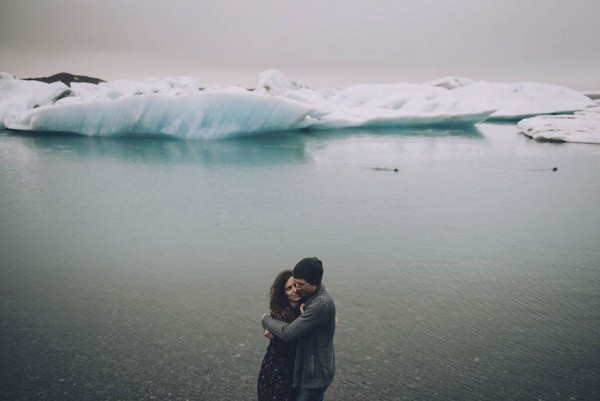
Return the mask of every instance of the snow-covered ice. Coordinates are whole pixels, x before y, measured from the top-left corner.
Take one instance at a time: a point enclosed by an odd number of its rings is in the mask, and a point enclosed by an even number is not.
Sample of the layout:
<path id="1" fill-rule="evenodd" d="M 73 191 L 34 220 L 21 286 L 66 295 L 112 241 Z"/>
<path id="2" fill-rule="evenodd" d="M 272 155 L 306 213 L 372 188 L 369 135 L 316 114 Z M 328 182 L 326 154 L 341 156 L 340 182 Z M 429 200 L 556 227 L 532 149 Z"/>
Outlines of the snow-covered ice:
<path id="1" fill-rule="evenodd" d="M 427 83 L 430 85 L 445 88 L 456 93 L 487 103 L 495 111 L 487 121 L 508 120 L 516 121 L 525 118 L 543 114 L 570 113 L 583 109 L 591 104 L 591 99 L 579 92 L 565 87 L 529 82 L 507 83 L 495 83 L 484 81 L 476 81 L 454 77 L 448 77 Z"/>
<path id="2" fill-rule="evenodd" d="M 522 120 L 517 125 L 523 134 L 534 139 L 542 141 L 549 141 L 570 142 L 600 144 L 600 100 L 584 110 L 577 112 L 572 115 L 542 115 Z"/>
<path id="3" fill-rule="evenodd" d="M 61 82 L 56 82 L 49 84 L 37 81 L 16 80 L 12 75 L 5 73 L 0 73 L 0 128 L 3 128 L 3 121 L 6 116 L 13 115 L 43 106 L 53 105 L 61 96 L 72 94 L 69 87 Z"/>
<path id="4" fill-rule="evenodd" d="M 268 70 L 259 75 L 256 89 L 250 90 L 239 87 L 210 87 L 202 89 L 200 80 L 188 77 L 149 79 L 142 82 L 132 81 L 101 82 L 97 85 L 86 83 L 72 83 L 70 88 L 59 82 L 51 84 L 20 80 L 7 73 L 0 73 L 0 126 L 18 130 L 70 132 L 93 136 L 143 136 L 154 135 L 188 139 L 208 139 L 234 137 L 273 131 L 301 129 L 336 129 L 354 127 L 457 125 L 473 125 L 487 119 L 512 119 L 545 113 L 563 113 L 582 109 L 593 102 L 582 94 L 567 88 L 531 83 L 516 83 L 512 84 L 481 82 L 460 78 L 445 78 L 424 84 L 397 83 L 393 84 L 354 85 L 344 89 L 334 88 L 311 89 L 308 85 L 290 79 L 277 70 Z"/>
<path id="5" fill-rule="evenodd" d="M 319 128 L 374 127 L 387 126 L 473 124 L 483 121 L 493 113 L 494 109 L 459 94 L 455 94 L 445 89 L 416 84 L 402 83 L 398 84 L 360 85 L 352 86 L 338 92 L 327 98 L 325 104 L 319 109 L 326 111 L 312 127 Z M 290 96 L 294 95 L 293 91 Z"/>

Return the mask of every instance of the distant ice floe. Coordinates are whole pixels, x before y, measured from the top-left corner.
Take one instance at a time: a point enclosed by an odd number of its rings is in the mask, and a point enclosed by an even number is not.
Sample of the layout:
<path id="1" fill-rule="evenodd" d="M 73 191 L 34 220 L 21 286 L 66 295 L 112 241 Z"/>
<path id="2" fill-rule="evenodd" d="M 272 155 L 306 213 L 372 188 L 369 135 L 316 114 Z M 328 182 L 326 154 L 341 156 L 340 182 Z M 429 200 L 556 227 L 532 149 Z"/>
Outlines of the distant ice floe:
<path id="1" fill-rule="evenodd" d="M 495 110 L 487 121 L 495 121 L 508 120 L 515 121 L 534 116 L 544 114 L 569 113 L 584 109 L 592 103 L 590 98 L 577 91 L 560 86 L 528 82 L 512 83 L 496 83 L 484 81 L 474 81 L 462 78 L 446 77 L 426 84 L 444 88 L 467 97 L 471 97 L 486 103 Z"/>
<path id="2" fill-rule="evenodd" d="M 584 110 L 576 112 L 572 115 L 542 115 L 522 120 L 517 124 L 522 133 L 527 136 L 540 141 L 574 142 L 581 143 L 600 144 L 600 100 Z"/>
<path id="3" fill-rule="evenodd" d="M 337 129 L 355 127 L 378 127 L 470 125 L 489 119 L 513 119 L 545 113 L 564 113 L 583 109 L 592 101 L 580 93 L 567 88 L 531 83 L 511 84 L 480 82 L 459 78 L 445 78 L 424 84 L 405 83 L 351 86 L 345 89 L 329 88 L 314 90 L 303 83 L 291 80 L 279 71 L 269 70 L 260 74 L 254 91 L 238 87 L 215 87 L 201 88 L 200 80 L 188 77 L 155 79 L 143 81 L 117 81 L 94 84 L 73 82 L 70 87 L 59 82 L 50 84 L 20 80 L 7 73 L 0 73 L 0 128 L 6 127 L 17 130 L 70 132 L 93 136 L 164 136 L 185 139 L 218 139 L 276 131 L 303 129 Z"/>

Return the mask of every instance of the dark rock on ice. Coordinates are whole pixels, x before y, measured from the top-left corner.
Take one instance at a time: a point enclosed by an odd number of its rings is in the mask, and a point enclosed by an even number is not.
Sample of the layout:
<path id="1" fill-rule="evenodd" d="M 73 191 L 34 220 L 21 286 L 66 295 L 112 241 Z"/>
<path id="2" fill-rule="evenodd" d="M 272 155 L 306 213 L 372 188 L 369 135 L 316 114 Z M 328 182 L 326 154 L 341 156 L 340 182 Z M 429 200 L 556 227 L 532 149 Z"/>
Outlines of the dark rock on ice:
<path id="1" fill-rule="evenodd" d="M 81 75 L 75 75 L 68 73 L 62 72 L 51 76 L 36 78 L 25 78 L 22 80 L 32 80 L 39 81 L 47 83 L 51 83 L 59 81 L 65 84 L 70 87 L 71 82 L 97 84 L 101 82 L 107 82 L 98 78 Z"/>

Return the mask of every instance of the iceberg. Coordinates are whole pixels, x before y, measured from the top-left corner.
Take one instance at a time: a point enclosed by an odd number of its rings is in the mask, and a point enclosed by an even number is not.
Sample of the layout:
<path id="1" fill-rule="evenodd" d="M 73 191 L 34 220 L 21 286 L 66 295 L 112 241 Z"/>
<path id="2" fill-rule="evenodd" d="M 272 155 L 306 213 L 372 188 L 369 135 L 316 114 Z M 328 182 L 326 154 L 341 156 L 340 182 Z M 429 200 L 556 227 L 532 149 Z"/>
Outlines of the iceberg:
<path id="1" fill-rule="evenodd" d="M 148 79 L 142 82 L 124 80 L 109 82 L 70 82 L 70 87 L 60 82 L 49 83 L 20 80 L 7 73 L 0 73 L 0 128 L 28 131 L 69 132 L 91 136 L 159 136 L 186 139 L 219 139 L 271 132 L 304 129 L 338 129 L 358 127 L 379 127 L 473 125 L 488 119 L 514 118 L 547 113 L 560 113 L 584 109 L 592 100 L 577 92 L 566 88 L 531 83 L 509 84 L 477 82 L 466 79 L 446 78 L 424 84 L 399 83 L 354 85 L 344 89 L 332 88 L 312 89 L 304 83 L 292 80 L 276 69 L 260 73 L 255 90 L 236 87 L 214 87 L 202 88 L 198 79 L 187 77 Z"/>
<path id="2" fill-rule="evenodd" d="M 454 94 L 444 89 L 415 84 L 381 84 L 379 85 L 355 85 L 341 91 L 327 98 L 321 109 L 325 111 L 314 124 L 311 128 L 324 129 L 333 129 L 353 127 L 381 127 L 435 125 L 471 125 L 486 120 L 495 110 L 458 94 Z"/>
<path id="3" fill-rule="evenodd" d="M 434 81 L 428 82 L 427 85 L 448 89 L 450 91 L 485 102 L 495 110 L 488 119 L 488 121 L 516 121 L 533 116 L 545 114 L 570 113 L 583 109 L 592 104 L 591 99 L 582 93 L 565 87 L 553 85 L 530 82 L 504 83 L 495 83 L 484 81 L 477 81 L 456 77 L 447 77 Z"/>
<path id="4" fill-rule="evenodd" d="M 9 115 L 13 115 L 43 106 L 53 105 L 58 100 L 63 97 L 72 95 L 70 88 L 61 82 L 45 83 L 37 81 L 31 81 L 19 80 L 7 73 L 0 73 L 0 129 L 4 128 L 3 119 Z"/>
<path id="5" fill-rule="evenodd" d="M 517 125 L 521 132 L 528 137 L 541 141 L 572 142 L 594 144 L 600 144 L 600 101 L 596 101 L 593 105 L 572 115 L 543 115 L 525 119 L 517 123 Z"/>
<path id="6" fill-rule="evenodd" d="M 310 106 L 295 102 L 279 97 L 273 98 L 247 93 L 234 93 L 223 91 L 218 91 L 182 96 L 163 94 L 125 96 L 114 100 L 101 98 L 87 101 L 67 102 L 48 107 L 42 107 L 25 113 L 8 115 L 5 119 L 6 126 L 11 129 L 31 131 L 52 131 L 69 132 L 92 136 L 153 136 L 157 135 L 183 139 L 217 139 L 280 130 L 300 129 L 308 125 L 303 122 L 311 110 Z"/>

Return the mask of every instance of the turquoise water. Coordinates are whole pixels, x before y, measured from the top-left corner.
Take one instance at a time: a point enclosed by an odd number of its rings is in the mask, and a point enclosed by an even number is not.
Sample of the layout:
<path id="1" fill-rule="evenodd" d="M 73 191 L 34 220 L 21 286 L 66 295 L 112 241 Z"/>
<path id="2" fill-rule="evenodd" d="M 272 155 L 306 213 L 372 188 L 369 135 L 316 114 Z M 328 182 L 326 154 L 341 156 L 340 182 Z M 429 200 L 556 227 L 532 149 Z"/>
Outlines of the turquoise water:
<path id="1" fill-rule="evenodd" d="M 600 164 L 600 147 L 594 145 L 539 143 L 520 135 L 514 125 L 479 124 L 475 129 L 412 129 L 282 133 L 225 141 L 177 141 L 150 139 L 105 139 L 63 135 L 0 133 L 0 336 L 2 343 L 0 386 L 5 399 L 42 400 L 149 399 L 254 400 L 257 372 L 267 344 L 258 320 L 267 307 L 267 292 L 275 275 L 307 255 L 323 259 L 326 285 L 336 301 L 340 322 L 336 336 L 339 374 L 328 392 L 329 399 L 426 400 L 591 400 L 600 397 L 600 189 L 596 172 Z"/>

